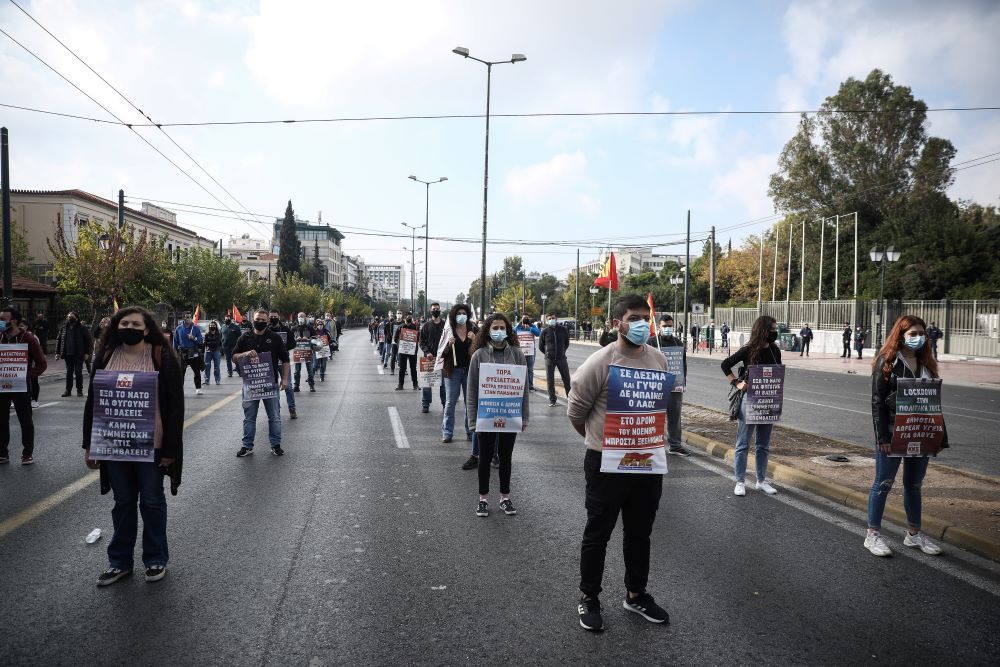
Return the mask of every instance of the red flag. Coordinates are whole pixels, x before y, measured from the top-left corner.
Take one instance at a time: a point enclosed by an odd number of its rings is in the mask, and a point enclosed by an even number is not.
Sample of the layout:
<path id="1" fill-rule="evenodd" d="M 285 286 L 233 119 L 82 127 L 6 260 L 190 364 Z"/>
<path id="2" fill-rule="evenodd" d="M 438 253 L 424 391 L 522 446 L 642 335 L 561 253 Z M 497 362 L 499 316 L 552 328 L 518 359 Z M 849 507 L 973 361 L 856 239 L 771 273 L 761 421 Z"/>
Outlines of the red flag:
<path id="1" fill-rule="evenodd" d="M 199 320 L 200 314 L 200 304 L 198 304 L 195 311 L 194 312 L 192 320 L 193 320 L 193 324 L 197 325 Z"/>
<path id="2" fill-rule="evenodd" d="M 232 307 L 233 319 L 236 323 L 241 324 L 243 323 L 243 317 L 234 302 Z"/>
<path id="3" fill-rule="evenodd" d="M 650 291 L 647 297 L 647 302 L 649 306 L 650 312 L 650 322 L 654 330 L 656 325 L 656 316 L 653 299 Z"/>
<path id="4" fill-rule="evenodd" d="M 594 286 L 608 288 L 614 291 L 618 291 L 618 282 L 615 257 L 612 251 L 600 274 L 594 281 Z"/>

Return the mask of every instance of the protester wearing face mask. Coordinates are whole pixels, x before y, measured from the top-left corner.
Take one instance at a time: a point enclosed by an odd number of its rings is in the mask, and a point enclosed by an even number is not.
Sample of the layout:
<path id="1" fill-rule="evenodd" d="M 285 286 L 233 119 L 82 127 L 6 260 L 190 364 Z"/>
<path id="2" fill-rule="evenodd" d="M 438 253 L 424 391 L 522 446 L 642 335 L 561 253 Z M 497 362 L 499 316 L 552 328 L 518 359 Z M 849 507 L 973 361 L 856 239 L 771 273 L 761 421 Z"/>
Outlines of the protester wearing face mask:
<path id="1" fill-rule="evenodd" d="M 398 358 L 398 341 L 399 331 L 403 325 L 403 317 L 401 311 L 396 311 L 391 333 L 391 336 L 387 339 L 389 342 L 389 362 L 390 374 L 394 375 Z"/>
<path id="2" fill-rule="evenodd" d="M 903 543 L 906 547 L 919 548 L 924 554 L 937 555 L 943 551 L 921 531 L 921 512 L 922 506 L 921 487 L 930 459 L 926 456 L 889 456 L 895 422 L 897 378 L 938 378 L 938 364 L 927 342 L 925 322 L 917 316 L 905 315 L 897 320 L 873 363 L 872 380 L 872 413 L 876 439 L 875 454 L 875 478 L 870 491 L 868 503 L 868 528 L 864 545 L 875 556 L 889 556 L 893 552 L 879 532 L 886 502 L 901 464 L 903 468 L 903 501 L 908 527 Z M 948 447 L 946 432 L 944 447 Z"/>
<path id="3" fill-rule="evenodd" d="M 681 429 L 681 417 L 684 387 L 679 381 L 669 396 L 667 411 L 668 453 L 681 456 L 689 456 L 690 452 L 682 446 Z M 650 337 L 646 344 L 659 349 L 678 347 L 682 349 L 683 373 L 685 380 L 687 375 L 686 351 L 683 342 L 675 335 L 673 318 L 669 315 L 663 315 L 660 319 L 659 333 Z"/>
<path id="4" fill-rule="evenodd" d="M 466 396 L 467 374 L 472 352 L 473 338 L 468 329 L 469 307 L 463 304 L 456 304 L 449 313 L 450 335 L 442 352 L 443 359 L 442 376 L 446 391 L 446 401 L 442 423 L 442 443 L 449 443 L 453 441 L 456 408 L 460 397 Z M 463 465 L 463 469 L 472 469 L 478 466 L 478 452 L 474 452 L 469 460 Z M 464 429 L 468 440 L 473 440 L 473 432 L 469 427 L 469 414 L 465 413 Z"/>
<path id="5" fill-rule="evenodd" d="M 85 361 L 89 361 L 93 344 L 91 336 L 86 327 L 82 325 L 76 313 L 71 311 L 67 315 L 66 323 L 60 328 L 57 336 L 56 359 L 63 358 L 65 363 L 66 371 L 66 380 L 65 391 L 61 396 L 65 398 L 71 396 L 74 380 L 78 396 L 83 396 L 83 366 Z"/>
<path id="6" fill-rule="evenodd" d="M 289 389 L 289 352 L 287 346 L 269 324 L 268 313 L 262 309 L 253 314 L 253 329 L 240 338 L 233 357 L 238 363 L 244 358 L 256 360 L 259 354 L 270 353 L 270 357 L 274 380 L 278 387 L 278 395 L 273 398 L 249 400 L 244 400 L 242 404 L 244 413 L 242 446 L 237 453 L 237 457 L 242 458 L 252 455 L 256 431 L 256 421 L 260 404 L 263 403 L 268 420 L 268 437 L 272 452 L 276 456 L 283 456 L 285 452 L 282 448 L 282 426 L 280 416 L 280 391 Z M 296 413 L 292 412 L 292 419 Z"/>
<path id="7" fill-rule="evenodd" d="M 430 304 L 430 319 L 422 325 L 419 338 L 419 348 L 426 358 L 435 359 L 440 344 L 440 340 L 444 330 L 445 324 L 439 303 L 435 302 Z M 422 391 L 421 403 L 422 407 L 422 413 L 428 413 L 432 398 L 432 388 L 424 387 Z M 446 395 L 444 382 L 439 382 L 439 397 L 443 409 L 446 404 Z"/>
<path id="8" fill-rule="evenodd" d="M 852 332 L 849 323 L 845 322 L 843 331 L 842 332 L 842 337 L 843 351 L 841 357 L 850 359 L 852 357 L 851 350 Z"/>
<path id="9" fill-rule="evenodd" d="M 660 371 L 667 371 L 667 361 L 660 351 L 645 344 L 650 335 L 650 310 L 645 298 L 631 295 L 620 298 L 613 311 L 619 339 L 591 355 L 577 370 L 573 377 L 573 392 L 569 394 L 567 414 L 575 430 L 585 439 L 586 451 L 584 462 L 587 520 L 581 545 L 580 564 L 580 590 L 582 595 L 578 608 L 580 626 L 589 631 L 601 631 L 604 626 L 599 596 L 601 592 L 607 546 L 620 514 L 622 519 L 626 594 L 623 601 L 623 607 L 653 623 L 669 623 L 669 616 L 646 590 L 650 560 L 650 538 L 662 491 L 663 475 L 601 472 L 601 461 L 608 401 L 608 379 L 611 365 Z"/>
<path id="10" fill-rule="evenodd" d="M 571 381 L 566 354 L 567 349 L 570 343 L 568 331 L 563 327 L 558 325 L 555 315 L 550 314 L 542 318 L 546 325 L 541 331 L 539 341 L 539 351 L 543 353 L 545 358 L 547 387 L 550 407 L 555 407 L 557 403 L 555 387 L 555 371 L 558 369 L 567 397 L 571 390 Z"/>
<path id="11" fill-rule="evenodd" d="M 616 341 L 618 336 L 617 333 L 610 320 L 606 320 L 604 324 L 599 339 L 599 343 L 601 347 L 605 347 L 610 344 Z"/>
<path id="12" fill-rule="evenodd" d="M 290 363 L 291 350 L 294 349 L 296 343 L 290 329 L 281 319 L 279 311 L 272 309 L 268 314 L 268 329 L 276 334 L 284 340 L 287 360 L 278 362 L 278 372 L 282 373 L 285 365 Z M 289 418 L 293 420 L 297 418 L 296 403 L 294 393 L 294 389 L 291 382 L 287 382 L 284 388 L 284 392 L 286 399 L 289 412 Z"/>
<path id="13" fill-rule="evenodd" d="M 296 321 L 291 330 L 291 335 L 295 341 L 295 345 L 292 349 L 296 347 L 311 349 L 311 340 L 313 333 L 312 328 L 308 322 L 304 312 L 299 312 L 296 317 Z M 301 374 L 301 368 L 305 364 L 307 375 L 307 382 L 310 392 L 315 392 L 313 371 L 312 368 L 312 359 L 310 355 L 310 360 L 306 362 L 294 362 L 294 392 L 300 392 Z"/>
<path id="14" fill-rule="evenodd" d="M 204 337 L 205 356 L 204 385 L 209 387 L 213 363 L 215 382 L 217 386 L 221 384 L 221 366 L 222 334 L 220 333 L 218 324 L 215 320 L 209 324 L 208 331 Z"/>
<path id="15" fill-rule="evenodd" d="M 9 424 L 11 406 L 15 411 L 20 425 L 22 446 L 21 466 L 33 464 L 34 434 L 31 397 L 32 380 L 36 380 L 47 368 L 47 361 L 38 338 L 28 330 L 19 310 L 10 306 L 0 309 L 0 344 L 26 345 L 28 350 L 28 365 L 25 380 L 26 386 L 24 391 L 0 393 L 0 465 L 10 462 L 8 450 L 10 438 Z"/>
<path id="16" fill-rule="evenodd" d="M 243 332 L 239 325 L 233 321 L 231 317 L 227 316 L 221 329 L 222 343 L 222 350 L 227 366 L 227 377 L 233 377 L 233 367 L 232 356 L 236 344 Z"/>
<path id="17" fill-rule="evenodd" d="M 404 354 L 400 352 L 398 355 L 399 367 L 399 373 L 398 384 L 395 390 L 400 391 L 404 389 L 404 382 L 406 375 L 406 367 L 409 365 L 413 390 L 419 389 L 418 379 L 416 367 L 417 355 L 415 350 L 413 354 Z M 413 317 L 411 313 L 407 313 L 403 323 L 397 331 L 393 342 L 395 347 L 399 350 L 401 332 L 405 330 L 412 331 L 419 331 L 418 326 L 414 322 Z"/>
<path id="18" fill-rule="evenodd" d="M 194 381 L 196 389 L 196 395 L 201 395 L 201 374 L 204 363 L 200 347 L 203 342 L 203 337 L 200 327 L 194 324 L 190 313 L 184 313 L 182 322 L 177 327 L 173 336 L 173 345 L 182 363 L 182 380 L 186 375 L 186 370 L 190 367 L 194 373 Z"/>
<path id="19" fill-rule="evenodd" d="M 520 323 L 515 329 L 515 333 L 518 334 L 526 332 L 530 332 L 536 338 L 540 336 L 541 332 L 539 328 L 532 324 L 529 316 L 523 316 Z M 533 380 L 533 371 L 536 357 L 533 346 L 530 354 L 525 352 L 527 368 L 527 374 L 528 388 L 531 392 L 535 391 Z"/>
<path id="20" fill-rule="evenodd" d="M 749 342 L 721 363 L 722 370 L 732 385 L 742 392 L 746 390 L 747 367 L 755 365 L 781 365 L 781 351 L 775 344 L 777 337 L 777 324 L 773 317 L 761 316 L 752 325 Z M 755 461 L 756 465 L 756 488 L 770 495 L 776 494 L 777 490 L 766 478 L 770 442 L 773 424 L 746 424 L 746 399 L 744 394 L 741 398 L 734 463 L 735 481 L 734 496 L 746 496 L 745 478 L 750 441 L 756 431 Z M 743 364 L 739 370 L 739 376 L 734 375 L 731 369 L 738 364 Z"/>
<path id="21" fill-rule="evenodd" d="M 390 312 L 387 319 L 382 326 L 382 333 L 384 337 L 384 344 L 382 347 L 382 362 L 383 368 L 387 368 L 393 351 L 392 340 L 396 327 L 396 318 L 395 313 Z"/>
<path id="22" fill-rule="evenodd" d="M 854 340 L 858 360 L 862 358 L 862 353 L 867 337 L 867 332 L 860 326 L 858 326 L 855 331 Z"/>
<path id="23" fill-rule="evenodd" d="M 478 409 L 478 397 L 480 365 L 486 363 L 526 366 L 526 359 L 519 347 L 519 343 L 506 316 L 502 314 L 493 314 L 485 320 L 476 341 L 476 350 L 470 359 L 467 398 L 467 414 L 471 416 L 471 423 L 475 426 Z M 516 515 L 517 511 L 509 497 L 510 493 L 512 455 L 517 433 L 477 432 L 476 436 L 479 444 L 478 471 L 479 497 L 476 513 L 480 517 L 487 517 L 489 513 L 488 497 L 491 472 L 491 462 L 496 452 L 499 460 L 500 508 L 507 515 Z M 527 428 L 529 416 L 529 395 L 525 384 L 521 405 L 522 431 Z"/>
<path id="24" fill-rule="evenodd" d="M 327 358 L 319 358 L 314 347 L 311 368 L 312 375 L 315 380 L 318 371 L 320 382 L 325 382 L 325 376 L 327 365 Z M 326 326 L 326 322 L 321 318 L 316 318 L 312 326 L 312 334 L 313 338 L 322 340 L 323 336 L 329 336 Z"/>

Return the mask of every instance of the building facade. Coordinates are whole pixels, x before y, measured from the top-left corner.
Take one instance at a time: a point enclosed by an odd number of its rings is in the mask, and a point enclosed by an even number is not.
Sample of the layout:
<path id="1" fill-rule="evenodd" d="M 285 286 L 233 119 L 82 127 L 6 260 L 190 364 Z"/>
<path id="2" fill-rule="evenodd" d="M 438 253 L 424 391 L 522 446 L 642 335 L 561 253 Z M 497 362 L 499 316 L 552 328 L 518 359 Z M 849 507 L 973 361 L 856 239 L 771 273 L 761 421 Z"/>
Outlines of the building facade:
<path id="1" fill-rule="evenodd" d="M 78 189 L 54 191 L 11 190 L 11 210 L 12 228 L 26 239 L 32 261 L 33 273 L 26 277 L 51 286 L 54 281 L 50 273 L 54 265 L 54 258 L 47 243 L 54 238 L 59 227 L 69 243 L 74 244 L 79 237 L 79 228 L 89 225 L 104 224 L 118 219 L 118 203 Z M 164 239 L 166 248 L 172 253 L 192 248 L 215 249 L 215 243 L 177 224 L 176 215 L 169 210 L 144 202 L 140 211 L 125 207 L 125 223 L 141 235 Z"/>
<path id="2" fill-rule="evenodd" d="M 248 281 L 263 280 L 270 281 L 277 271 L 278 255 L 272 252 L 271 244 L 269 240 L 251 237 L 248 233 L 238 237 L 230 237 L 224 248 L 224 255 L 238 262 L 240 271 Z"/>
<path id="3" fill-rule="evenodd" d="M 655 254 L 648 248 L 623 247 L 613 249 L 616 261 L 616 268 L 620 276 L 636 274 L 649 271 L 660 273 L 668 262 L 673 262 L 683 266 L 686 256 L 681 255 Z M 592 273 L 600 274 L 608 257 L 608 252 L 604 251 L 597 259 L 580 265 L 581 274 Z M 576 273 L 574 269 L 571 273 Z"/>
<path id="4" fill-rule="evenodd" d="M 373 265 L 368 267 L 368 274 L 371 281 L 384 296 L 382 300 L 391 303 L 401 303 L 404 295 L 403 291 L 405 284 L 405 270 L 402 264 L 396 265 Z"/>
<path id="5" fill-rule="evenodd" d="M 341 242 L 345 237 L 336 229 L 324 224 L 313 224 L 308 221 L 296 219 L 296 234 L 302 249 L 302 259 L 311 262 L 317 253 L 325 271 L 324 280 L 324 286 L 343 287 L 345 280 L 345 270 Z M 280 253 L 280 242 L 283 219 L 279 218 L 274 222 L 272 242 L 274 253 Z"/>

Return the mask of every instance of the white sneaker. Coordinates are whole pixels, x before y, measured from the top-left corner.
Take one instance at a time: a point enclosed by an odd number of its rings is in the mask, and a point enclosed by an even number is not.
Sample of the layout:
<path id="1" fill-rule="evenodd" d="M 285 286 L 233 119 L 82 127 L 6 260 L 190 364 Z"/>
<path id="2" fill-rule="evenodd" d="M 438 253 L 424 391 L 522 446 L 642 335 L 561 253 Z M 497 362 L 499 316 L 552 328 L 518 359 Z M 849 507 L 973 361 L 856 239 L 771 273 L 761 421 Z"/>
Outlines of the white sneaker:
<path id="1" fill-rule="evenodd" d="M 868 532 L 863 545 L 874 555 L 883 557 L 892 555 L 892 551 L 884 539 L 879 532 Z"/>
<path id="2" fill-rule="evenodd" d="M 202 389 L 198 388 L 196 390 L 196 395 L 202 395 Z"/>
<path id="3" fill-rule="evenodd" d="M 777 490 L 767 481 L 758 481 L 756 484 L 756 490 L 762 491 L 768 495 L 773 495 L 777 494 Z"/>
<path id="4" fill-rule="evenodd" d="M 733 492 L 735 496 L 739 496 L 741 497 L 746 495 L 746 487 L 744 482 L 737 482 Z"/>
<path id="5" fill-rule="evenodd" d="M 31 401 L 31 406 L 33 409 L 37 409 L 39 407 L 40 403 L 37 401 Z"/>
<path id="6" fill-rule="evenodd" d="M 910 547 L 919 547 L 922 552 L 929 555 L 938 555 L 942 553 L 942 550 L 921 532 L 915 535 L 911 535 L 908 531 L 904 538 L 903 545 Z"/>

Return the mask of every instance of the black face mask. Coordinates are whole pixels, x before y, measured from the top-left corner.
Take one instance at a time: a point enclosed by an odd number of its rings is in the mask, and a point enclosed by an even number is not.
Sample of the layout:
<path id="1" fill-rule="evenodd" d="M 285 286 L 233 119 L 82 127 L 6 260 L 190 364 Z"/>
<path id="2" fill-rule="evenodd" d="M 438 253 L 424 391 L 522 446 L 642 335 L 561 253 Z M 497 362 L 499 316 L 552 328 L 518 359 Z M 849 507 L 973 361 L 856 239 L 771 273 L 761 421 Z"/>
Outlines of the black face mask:
<path id="1" fill-rule="evenodd" d="M 779 334 L 775 331 L 770 331 L 768 334 L 766 339 L 768 343 L 774 343 L 777 339 Z"/>
<path id="2" fill-rule="evenodd" d="M 254 329 L 258 331 L 262 331 L 266 329 L 269 323 L 263 321 L 259 321 L 255 320 L 253 324 Z"/>
<path id="3" fill-rule="evenodd" d="M 431 312 L 432 317 L 436 318 L 441 316 L 441 311 L 437 309 L 432 309 Z"/>
<path id="4" fill-rule="evenodd" d="M 122 328 L 118 330 L 119 339 L 126 345 L 135 345 L 144 339 L 145 335 L 143 331 L 135 328 Z"/>
<path id="5" fill-rule="evenodd" d="M 272 317 L 269 321 L 272 326 L 276 326 L 279 325 L 280 320 L 276 317 Z"/>

